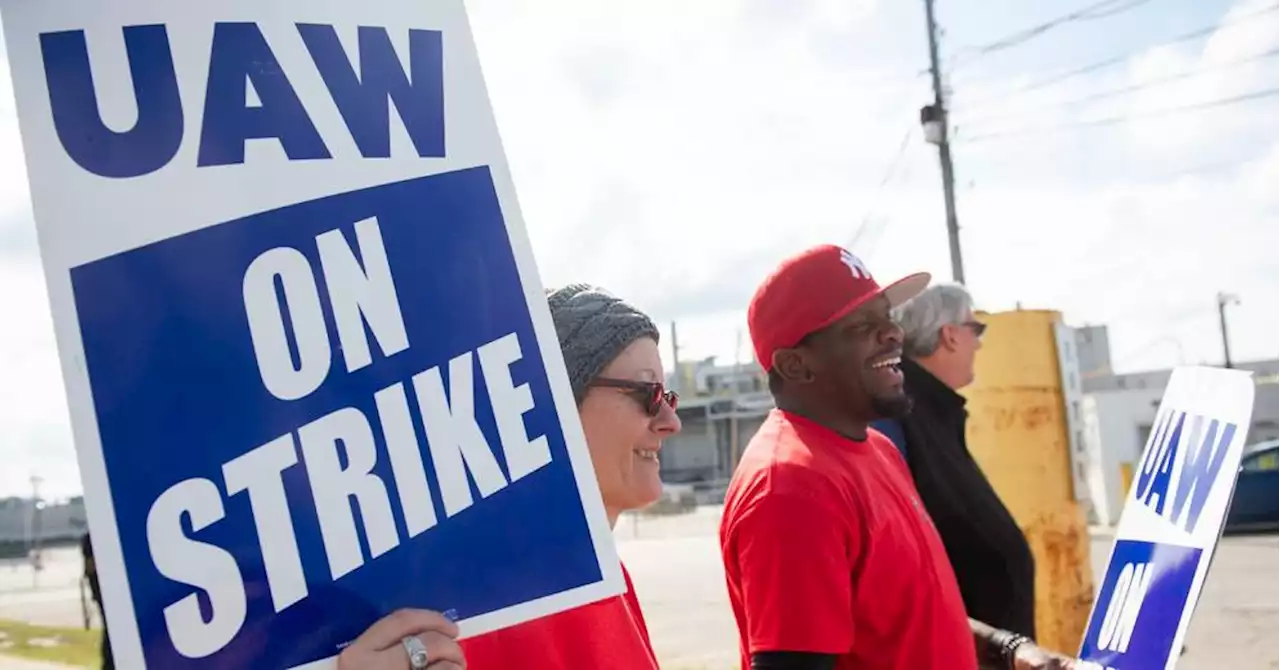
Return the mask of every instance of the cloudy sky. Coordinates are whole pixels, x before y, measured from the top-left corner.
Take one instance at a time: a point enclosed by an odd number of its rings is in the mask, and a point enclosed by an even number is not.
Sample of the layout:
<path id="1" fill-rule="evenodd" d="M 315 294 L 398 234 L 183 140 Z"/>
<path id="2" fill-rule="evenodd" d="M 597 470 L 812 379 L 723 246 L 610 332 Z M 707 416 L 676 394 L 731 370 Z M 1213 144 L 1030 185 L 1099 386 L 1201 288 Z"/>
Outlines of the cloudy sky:
<path id="1" fill-rule="evenodd" d="M 665 322 L 678 321 L 682 357 L 733 356 L 748 297 L 762 274 L 786 253 L 823 241 L 850 245 L 882 280 L 923 268 L 946 280 L 950 273 L 936 150 L 919 135 L 918 108 L 930 98 L 923 10 L 920 3 L 877 0 L 749 0 L 729 1 L 469 0 L 468 5 L 497 118 L 544 282 L 592 281 L 631 299 Z M 1273 0 L 1116 0 L 1101 17 L 1063 23 L 1006 49 L 981 48 L 1094 3 L 1077 0 L 938 2 L 942 49 L 952 96 L 959 216 L 968 285 L 986 310 L 1026 307 L 1060 309 L 1071 324 L 1108 324 L 1116 369 L 1125 371 L 1221 360 L 1214 295 L 1224 289 L 1242 299 L 1229 313 L 1236 359 L 1274 358 L 1280 333 L 1277 64 L 1277 16 Z M 51 495 L 75 493 L 80 489 L 35 236 L 7 62 L 0 69 L 0 436 L 0 495 L 28 491 L 28 476 L 38 471 Z M 1055 76 L 1101 62 L 1111 63 L 1053 83 Z"/>

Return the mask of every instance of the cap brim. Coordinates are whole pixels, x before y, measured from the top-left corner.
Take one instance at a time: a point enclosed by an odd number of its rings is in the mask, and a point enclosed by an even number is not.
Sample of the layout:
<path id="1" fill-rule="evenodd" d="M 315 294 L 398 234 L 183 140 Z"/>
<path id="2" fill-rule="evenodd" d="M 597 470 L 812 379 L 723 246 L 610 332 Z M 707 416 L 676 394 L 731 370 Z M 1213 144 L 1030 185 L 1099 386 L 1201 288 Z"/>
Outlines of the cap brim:
<path id="1" fill-rule="evenodd" d="M 881 296 L 885 297 L 891 309 L 897 307 L 915 297 L 927 288 L 931 279 L 931 274 L 924 272 L 919 272 L 905 277 L 883 287 L 877 291 L 860 297 L 833 314 L 826 320 L 811 330 L 806 335 L 825 329 L 854 311 Z"/>
<path id="2" fill-rule="evenodd" d="M 891 308 L 897 307 L 917 296 L 927 288 L 931 280 L 931 273 L 921 272 L 906 276 L 882 288 L 880 292 L 889 302 Z"/>

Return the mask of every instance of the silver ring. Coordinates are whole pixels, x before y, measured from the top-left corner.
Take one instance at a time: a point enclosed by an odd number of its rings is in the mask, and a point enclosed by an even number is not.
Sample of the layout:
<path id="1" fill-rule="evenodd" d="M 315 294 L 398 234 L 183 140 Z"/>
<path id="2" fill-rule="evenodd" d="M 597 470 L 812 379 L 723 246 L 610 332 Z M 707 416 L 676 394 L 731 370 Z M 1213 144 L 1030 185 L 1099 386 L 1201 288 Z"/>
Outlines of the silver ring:
<path id="1" fill-rule="evenodd" d="M 409 657 L 410 665 L 413 670 L 425 670 L 428 666 L 429 656 L 425 645 L 417 636 L 407 636 L 402 639 L 402 643 Z"/>

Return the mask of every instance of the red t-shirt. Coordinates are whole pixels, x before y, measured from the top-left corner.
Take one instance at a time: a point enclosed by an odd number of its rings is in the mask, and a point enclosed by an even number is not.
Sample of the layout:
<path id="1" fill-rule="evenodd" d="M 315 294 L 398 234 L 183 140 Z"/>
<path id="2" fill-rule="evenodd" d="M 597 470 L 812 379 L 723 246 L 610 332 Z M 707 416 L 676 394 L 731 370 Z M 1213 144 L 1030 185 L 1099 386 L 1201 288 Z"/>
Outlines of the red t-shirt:
<path id="1" fill-rule="evenodd" d="M 623 571 L 627 589 L 623 595 L 461 641 L 469 670 L 507 670 L 519 668 L 536 668 L 540 670 L 582 670 L 599 668 L 615 670 L 658 670 L 645 622 L 629 575 L 624 566 Z"/>
<path id="2" fill-rule="evenodd" d="M 976 650 L 959 589 L 941 540 L 918 499 L 905 464 L 888 438 L 871 430 L 866 441 L 856 442 L 799 415 L 774 409 L 750 443 L 728 489 L 719 535 L 730 598 L 739 629 L 743 668 L 750 668 L 750 654 L 759 651 L 798 651 L 839 655 L 836 670 L 977 670 Z"/>

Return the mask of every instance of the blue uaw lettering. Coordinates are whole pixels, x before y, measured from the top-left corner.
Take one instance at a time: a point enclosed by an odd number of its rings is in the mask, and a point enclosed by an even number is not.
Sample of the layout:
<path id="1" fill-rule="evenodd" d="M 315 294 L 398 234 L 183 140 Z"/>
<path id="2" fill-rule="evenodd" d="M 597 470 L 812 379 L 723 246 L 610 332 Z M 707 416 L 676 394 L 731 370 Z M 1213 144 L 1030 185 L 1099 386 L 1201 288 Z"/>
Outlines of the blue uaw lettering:
<path id="1" fill-rule="evenodd" d="M 1099 631 L 1096 646 L 1098 650 L 1126 653 L 1152 577 L 1150 562 L 1127 563 L 1120 573 L 1108 604 L 1105 617 Z"/>
<path id="2" fill-rule="evenodd" d="M 420 416 L 447 519 L 474 505 L 468 478 L 484 498 L 552 462 L 546 436 L 529 437 L 522 417 L 535 406 L 528 384 L 515 384 L 509 367 L 524 356 L 514 332 L 455 356 L 447 362 L 448 389 L 439 365 L 375 391 L 373 417 L 354 407 L 342 407 L 264 443 L 223 464 L 220 484 L 211 478 L 193 478 L 175 484 L 159 496 L 149 511 L 145 528 L 153 562 L 162 576 L 193 588 L 193 592 L 164 607 L 163 616 L 176 652 L 192 659 L 210 656 L 235 639 L 247 617 L 247 598 L 239 564 L 227 549 L 190 537 L 227 516 L 224 496 L 247 495 L 274 609 L 277 613 L 306 598 L 308 591 L 283 475 L 293 467 L 305 467 L 331 579 L 337 580 L 404 542 L 396 523 L 396 510 L 384 480 L 374 469 L 380 458 L 387 457 L 409 539 L 439 524 L 413 411 Z M 245 270 L 243 294 L 251 339 L 264 388 L 281 400 L 294 401 L 313 393 L 333 371 L 333 349 L 339 350 L 348 373 L 373 364 L 370 335 L 385 358 L 410 347 L 377 218 L 355 223 L 356 250 L 339 229 L 316 236 L 318 268 L 297 248 L 277 247 L 258 255 Z M 476 419 L 476 368 L 483 377 L 506 466 L 505 474 Z M 336 327 L 338 346 L 330 341 L 325 328 L 326 307 Z M 317 268 L 327 291 L 323 297 L 318 289 Z M 369 545 L 369 557 L 361 549 L 361 533 Z M 204 607 L 196 591 L 208 595 Z M 382 452 L 375 431 L 382 433 Z"/>
<path id="3" fill-rule="evenodd" d="M 101 117 L 84 30 L 43 33 L 39 36 L 54 128 L 67 155 L 85 170 L 107 178 L 134 178 L 164 168 L 177 154 L 185 133 L 185 116 L 179 92 L 179 76 L 194 76 L 176 71 L 165 25 L 140 25 L 121 29 L 138 113 L 133 127 L 123 130 L 110 129 Z M 419 157 L 444 157 L 445 149 L 442 37 L 440 31 L 408 30 L 408 73 L 384 28 L 361 26 L 357 30 L 358 74 L 331 25 L 298 24 L 296 38 L 301 40 L 363 158 L 390 157 L 390 102 L 394 104 Z M 215 23 L 204 80 L 206 84 L 197 165 L 203 167 L 244 163 L 246 142 L 257 139 L 276 140 L 290 160 L 331 159 L 330 151 L 306 109 L 319 101 L 301 101 L 259 27 L 252 23 Z M 258 99 L 254 104 L 248 98 L 249 86 Z"/>
<path id="4" fill-rule="evenodd" d="M 1194 530 L 1213 484 L 1217 478 L 1237 428 L 1236 424 L 1178 411 L 1168 411 L 1158 418 L 1152 430 L 1134 491 L 1134 498 L 1187 533 Z"/>

